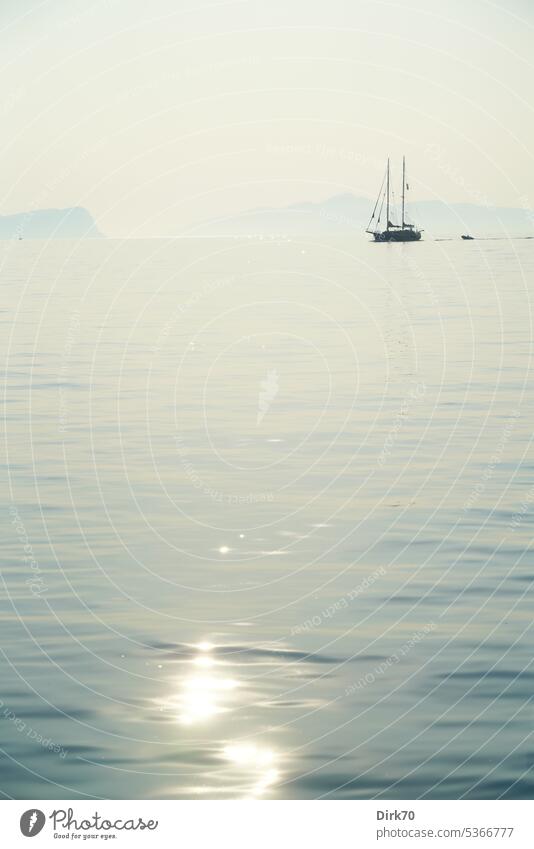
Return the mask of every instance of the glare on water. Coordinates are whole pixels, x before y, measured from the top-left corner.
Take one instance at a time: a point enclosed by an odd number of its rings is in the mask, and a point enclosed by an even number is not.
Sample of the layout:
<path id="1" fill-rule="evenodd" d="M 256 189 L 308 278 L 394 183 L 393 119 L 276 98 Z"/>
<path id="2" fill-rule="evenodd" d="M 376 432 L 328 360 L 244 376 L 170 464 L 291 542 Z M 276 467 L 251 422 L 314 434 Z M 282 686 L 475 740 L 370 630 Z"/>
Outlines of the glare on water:
<path id="1" fill-rule="evenodd" d="M 532 470 L 532 241 L 486 241 L 377 245 L 355 240 L 192 240 L 71 243 L 14 242 L 2 244 L 2 353 L 5 360 L 5 491 L 9 500 L 4 518 L 0 742 L 9 791 L 15 798 L 185 798 L 527 797 L 534 791 L 528 740 L 532 727 Z"/>

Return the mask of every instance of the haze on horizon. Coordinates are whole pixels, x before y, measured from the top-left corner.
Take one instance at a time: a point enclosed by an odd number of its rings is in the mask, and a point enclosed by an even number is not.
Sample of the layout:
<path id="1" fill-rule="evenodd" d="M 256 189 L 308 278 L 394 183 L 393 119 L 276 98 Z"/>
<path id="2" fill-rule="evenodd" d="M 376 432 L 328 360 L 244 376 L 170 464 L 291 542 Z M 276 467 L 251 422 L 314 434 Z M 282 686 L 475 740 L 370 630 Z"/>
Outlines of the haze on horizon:
<path id="1" fill-rule="evenodd" d="M 0 9 L 0 29 L 3 89 L 0 107 L 2 126 L 1 215 L 42 207 L 86 206 L 106 234 L 119 237 L 176 235 L 204 220 L 233 215 L 245 209 L 320 200 L 342 192 L 375 198 L 388 153 L 396 165 L 404 151 L 408 157 L 412 198 L 534 207 L 533 114 L 531 103 L 534 6 L 527 0 L 501 2 L 418 0 L 272 0 L 233 0 L 229 2 L 101 0 L 88 7 L 84 0 L 4 0 Z"/>

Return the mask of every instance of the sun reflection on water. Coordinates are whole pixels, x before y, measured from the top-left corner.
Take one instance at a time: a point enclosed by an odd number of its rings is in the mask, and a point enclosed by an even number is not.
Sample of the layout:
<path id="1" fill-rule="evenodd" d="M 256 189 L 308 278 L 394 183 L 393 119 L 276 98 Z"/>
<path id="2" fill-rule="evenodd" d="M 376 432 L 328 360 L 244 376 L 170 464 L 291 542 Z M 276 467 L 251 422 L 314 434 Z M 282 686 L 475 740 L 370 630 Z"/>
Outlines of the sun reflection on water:
<path id="1" fill-rule="evenodd" d="M 162 702 L 163 711 L 170 711 L 178 722 L 185 725 L 190 725 L 207 721 L 219 714 L 227 712 L 231 706 L 232 698 L 231 694 L 239 687 L 239 681 L 217 673 L 215 668 L 219 665 L 210 653 L 213 648 L 212 644 L 203 642 L 194 647 L 199 651 L 187 664 L 199 670 L 187 676 L 179 684 L 177 692 L 173 693 Z"/>
<path id="2" fill-rule="evenodd" d="M 186 681 L 180 697 L 180 705 L 179 720 L 184 724 L 192 724 L 207 720 L 227 710 L 228 694 L 237 688 L 238 682 L 231 679 L 219 678 L 211 676 L 195 676 Z"/>
<path id="3" fill-rule="evenodd" d="M 235 766 L 243 775 L 244 783 L 251 786 L 244 791 L 244 798 L 256 798 L 263 795 L 267 791 L 280 779 L 280 773 L 277 767 L 277 757 L 275 752 L 269 748 L 250 743 L 239 743 L 226 746 L 223 752 L 225 759 Z"/>
<path id="4" fill-rule="evenodd" d="M 279 754 L 267 746 L 250 741 L 223 742 L 218 735 L 230 732 L 233 726 L 232 717 L 228 716 L 228 728 L 215 722 L 216 718 L 223 720 L 222 714 L 230 714 L 243 701 L 244 693 L 239 696 L 236 692 L 243 683 L 228 675 L 230 665 L 225 658 L 217 657 L 216 646 L 206 640 L 193 646 L 194 653 L 181 662 L 185 670 L 183 676 L 173 684 L 172 692 L 158 703 L 161 710 L 169 714 L 174 722 L 183 726 L 202 725 L 202 737 L 217 754 L 224 766 L 217 774 L 216 783 L 212 772 L 210 783 L 200 783 L 188 789 L 194 795 L 228 795 L 233 798 L 257 799 L 272 791 L 275 785 L 280 781 Z M 239 732 L 243 730 L 240 722 Z"/>

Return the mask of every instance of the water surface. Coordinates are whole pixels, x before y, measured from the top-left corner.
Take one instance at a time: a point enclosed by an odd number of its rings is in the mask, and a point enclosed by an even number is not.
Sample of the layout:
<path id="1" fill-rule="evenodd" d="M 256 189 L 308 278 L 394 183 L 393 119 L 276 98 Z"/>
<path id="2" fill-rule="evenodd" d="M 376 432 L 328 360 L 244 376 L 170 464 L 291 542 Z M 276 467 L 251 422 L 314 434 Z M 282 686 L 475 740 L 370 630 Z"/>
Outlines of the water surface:
<path id="1" fill-rule="evenodd" d="M 425 242 L 412 245 L 373 245 L 356 236 L 353 241 L 228 239 L 163 241 L 11 242 L 0 243 L 5 443 L 1 622 L 0 787 L 7 798 L 523 798 L 534 793 L 532 606 L 532 518 L 534 507 L 532 331 L 533 243 L 529 241 Z"/>

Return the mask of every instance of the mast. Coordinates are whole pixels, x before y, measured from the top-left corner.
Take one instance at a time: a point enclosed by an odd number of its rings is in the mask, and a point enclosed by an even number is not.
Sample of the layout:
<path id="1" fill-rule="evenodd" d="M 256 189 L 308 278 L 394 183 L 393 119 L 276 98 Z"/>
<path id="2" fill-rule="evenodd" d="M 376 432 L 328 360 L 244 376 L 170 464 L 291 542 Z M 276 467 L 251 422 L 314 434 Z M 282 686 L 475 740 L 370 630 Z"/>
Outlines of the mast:
<path id="1" fill-rule="evenodd" d="M 405 166 L 405 156 L 403 156 L 403 175 L 402 180 L 403 178 L 402 199 L 402 227 L 404 230 L 405 222 L 405 189 L 406 185 Z"/>
<path id="2" fill-rule="evenodd" d="M 387 196 L 386 219 L 386 229 L 389 230 L 390 222 L 390 160 L 388 156 L 387 165 Z"/>
<path id="3" fill-rule="evenodd" d="M 371 217 L 367 226 L 366 232 L 371 233 L 375 232 L 381 217 L 385 195 L 384 186 L 386 178 L 386 174 L 384 174 L 380 188 Z M 375 230 L 368 229 L 371 227 L 371 223 L 375 220 L 375 216 L 378 206 L 381 201 L 378 219 L 378 221 L 375 225 Z"/>

